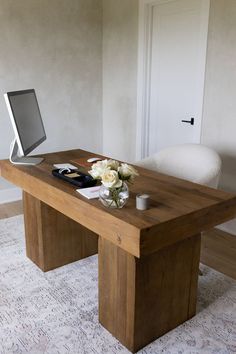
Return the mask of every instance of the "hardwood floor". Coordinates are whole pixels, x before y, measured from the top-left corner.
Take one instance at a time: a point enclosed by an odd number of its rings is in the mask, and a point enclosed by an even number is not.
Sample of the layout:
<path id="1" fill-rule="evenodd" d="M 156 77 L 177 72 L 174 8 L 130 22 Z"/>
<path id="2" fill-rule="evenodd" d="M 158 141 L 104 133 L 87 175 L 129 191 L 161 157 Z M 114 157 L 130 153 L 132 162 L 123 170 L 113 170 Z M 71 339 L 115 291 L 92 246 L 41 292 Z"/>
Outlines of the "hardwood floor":
<path id="1" fill-rule="evenodd" d="M 0 219 L 8 218 L 14 216 L 21 214 L 23 214 L 23 205 L 22 200 L 18 201 L 4 204 L 0 204 Z"/>
<path id="2" fill-rule="evenodd" d="M 201 255 L 201 262 L 235 279 L 236 279 L 236 237 L 228 233 L 222 231 L 218 229 L 213 229 L 209 231 L 202 234 L 202 238 Z M 15 202 L 4 204 L 0 204 L 0 219 L 2 219 L 18 215 L 23 213 L 23 208 L 22 201 Z"/>
<path id="3" fill-rule="evenodd" d="M 235 279 L 236 279 L 236 236 L 225 232 L 218 229 L 212 229 L 202 235 L 201 252 L 201 262 Z"/>

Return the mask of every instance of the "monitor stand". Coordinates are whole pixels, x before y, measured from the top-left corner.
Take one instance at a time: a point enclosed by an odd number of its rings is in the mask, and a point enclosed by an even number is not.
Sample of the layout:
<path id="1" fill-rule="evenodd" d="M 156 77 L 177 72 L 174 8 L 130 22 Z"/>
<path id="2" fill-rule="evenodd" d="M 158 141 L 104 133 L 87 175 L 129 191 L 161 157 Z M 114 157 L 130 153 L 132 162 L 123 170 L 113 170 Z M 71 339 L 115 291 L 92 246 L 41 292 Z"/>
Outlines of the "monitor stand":
<path id="1" fill-rule="evenodd" d="M 19 150 L 18 145 L 16 139 L 14 139 L 11 144 L 10 147 L 10 155 L 9 159 L 11 163 L 15 164 L 24 165 L 36 165 L 43 161 L 43 158 L 37 157 L 25 157 L 19 156 Z"/>

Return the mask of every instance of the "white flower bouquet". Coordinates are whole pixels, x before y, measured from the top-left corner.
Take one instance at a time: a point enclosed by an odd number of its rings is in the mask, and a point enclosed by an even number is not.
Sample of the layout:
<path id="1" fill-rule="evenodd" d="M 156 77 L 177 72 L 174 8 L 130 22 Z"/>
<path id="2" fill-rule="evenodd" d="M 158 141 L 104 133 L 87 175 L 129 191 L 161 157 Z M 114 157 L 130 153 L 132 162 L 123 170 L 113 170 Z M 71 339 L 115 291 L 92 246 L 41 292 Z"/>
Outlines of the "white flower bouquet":
<path id="1" fill-rule="evenodd" d="M 89 172 L 91 176 L 95 179 L 101 180 L 102 185 L 100 191 L 100 199 L 105 206 L 116 208 L 120 208 L 127 202 L 129 195 L 127 186 L 125 182 L 129 182 L 132 183 L 135 177 L 139 175 L 137 171 L 132 166 L 125 163 L 119 163 L 118 161 L 105 159 L 106 160 L 99 161 L 93 164 L 92 168 Z"/>

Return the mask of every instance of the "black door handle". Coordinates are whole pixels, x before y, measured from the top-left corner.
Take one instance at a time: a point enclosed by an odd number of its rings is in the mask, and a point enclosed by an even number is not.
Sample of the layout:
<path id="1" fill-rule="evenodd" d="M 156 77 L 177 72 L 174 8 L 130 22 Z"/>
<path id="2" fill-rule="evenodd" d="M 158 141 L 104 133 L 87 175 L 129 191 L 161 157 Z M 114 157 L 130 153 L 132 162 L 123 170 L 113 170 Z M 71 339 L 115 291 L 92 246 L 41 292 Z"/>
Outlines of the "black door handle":
<path id="1" fill-rule="evenodd" d="M 191 120 L 182 120 L 182 122 L 188 123 L 192 125 L 194 125 L 194 119 L 192 116 Z"/>

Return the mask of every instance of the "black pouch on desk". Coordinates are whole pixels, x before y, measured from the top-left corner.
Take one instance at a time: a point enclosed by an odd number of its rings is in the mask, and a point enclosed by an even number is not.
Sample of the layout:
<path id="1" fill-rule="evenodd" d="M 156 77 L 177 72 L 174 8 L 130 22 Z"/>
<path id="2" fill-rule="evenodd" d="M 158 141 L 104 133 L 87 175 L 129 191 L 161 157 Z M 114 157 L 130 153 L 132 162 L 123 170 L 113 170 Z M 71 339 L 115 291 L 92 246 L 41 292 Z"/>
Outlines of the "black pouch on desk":
<path id="1" fill-rule="evenodd" d="M 54 176 L 72 184 L 76 186 L 77 187 L 83 188 L 95 186 L 97 182 L 97 181 L 92 178 L 92 176 L 88 175 L 85 174 L 76 169 L 55 169 L 51 171 L 53 175 Z"/>

